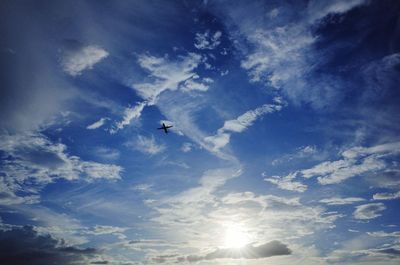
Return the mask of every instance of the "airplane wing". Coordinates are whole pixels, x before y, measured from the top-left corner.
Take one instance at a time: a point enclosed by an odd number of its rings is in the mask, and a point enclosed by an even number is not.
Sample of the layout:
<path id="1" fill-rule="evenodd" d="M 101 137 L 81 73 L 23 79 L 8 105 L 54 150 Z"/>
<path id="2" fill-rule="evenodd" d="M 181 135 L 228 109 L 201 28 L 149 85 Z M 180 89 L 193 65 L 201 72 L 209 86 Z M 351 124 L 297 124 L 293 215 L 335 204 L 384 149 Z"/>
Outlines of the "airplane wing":
<path id="1" fill-rule="evenodd" d="M 165 126 L 165 128 L 169 128 L 174 127 L 172 125 L 170 126 Z"/>

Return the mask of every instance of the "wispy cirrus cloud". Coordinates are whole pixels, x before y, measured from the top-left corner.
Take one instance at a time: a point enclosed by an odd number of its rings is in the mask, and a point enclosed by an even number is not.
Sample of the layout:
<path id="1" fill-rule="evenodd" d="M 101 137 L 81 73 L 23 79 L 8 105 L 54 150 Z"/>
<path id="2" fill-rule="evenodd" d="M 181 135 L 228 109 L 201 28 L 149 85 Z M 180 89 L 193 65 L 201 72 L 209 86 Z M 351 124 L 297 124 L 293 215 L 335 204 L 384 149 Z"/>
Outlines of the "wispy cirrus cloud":
<path id="1" fill-rule="evenodd" d="M 86 231 L 85 230 L 85 234 L 92 235 L 97 235 L 95 236 L 104 235 L 108 235 L 110 234 L 115 236 L 122 240 L 126 238 L 124 232 L 128 230 L 128 228 L 122 227 L 113 226 L 105 225 L 95 225 L 93 228 Z"/>
<path id="2" fill-rule="evenodd" d="M 148 72 L 151 80 L 150 82 L 136 83 L 132 84 L 132 88 L 144 99 L 150 103 L 147 104 L 155 104 L 159 95 L 166 90 L 177 90 L 182 82 L 183 82 L 197 76 L 194 70 L 201 62 L 201 56 L 194 53 L 189 53 L 185 56 L 181 56 L 174 60 L 170 60 L 167 56 L 163 57 L 157 57 L 146 54 L 138 55 L 138 63 L 142 68 Z"/>
<path id="3" fill-rule="evenodd" d="M 105 58 L 109 55 L 107 51 L 97 46 L 93 45 L 84 46 L 70 50 L 67 50 L 63 56 L 61 64 L 65 72 L 72 76 L 77 76 L 81 74 L 85 69 L 90 69 L 96 64 Z"/>
<path id="4" fill-rule="evenodd" d="M 102 146 L 101 146 L 94 148 L 93 154 L 104 160 L 116 160 L 120 157 L 120 153 L 118 149 L 110 148 Z"/>
<path id="5" fill-rule="evenodd" d="M 352 204 L 365 201 L 365 199 L 364 198 L 354 197 L 341 198 L 339 197 L 331 197 L 333 198 L 328 198 L 320 200 L 320 202 L 329 205 L 345 205 Z"/>
<path id="6" fill-rule="evenodd" d="M 382 203 L 368 203 L 370 204 L 359 205 L 361 206 L 356 206 L 356 210 L 354 211 L 353 215 L 355 219 L 366 220 L 373 219 L 378 217 L 382 215 L 381 214 L 380 212 L 386 209 L 386 206 Z"/>
<path id="7" fill-rule="evenodd" d="M 391 166 L 386 161 L 386 159 L 392 160 L 395 155 L 399 153 L 399 142 L 392 142 L 370 147 L 356 147 L 350 148 L 341 152 L 342 159 L 331 161 L 326 161 L 318 164 L 310 168 L 296 171 L 291 173 L 285 177 L 275 177 L 272 181 L 278 183 L 279 179 L 281 183 L 288 180 L 292 181 L 295 177 L 312 178 L 317 177 L 318 181 L 321 185 L 328 185 L 340 183 L 350 178 L 358 176 L 362 174 L 372 174 L 385 171 L 390 170 Z"/>
<path id="8" fill-rule="evenodd" d="M 382 144 L 367 148 L 363 147 L 357 147 L 351 148 L 342 152 L 343 159 L 330 162 L 324 162 L 310 169 L 302 170 L 303 177 L 308 178 L 315 176 L 318 176 L 319 183 L 323 184 L 330 184 L 339 183 L 347 179 L 364 173 L 377 171 L 386 169 L 387 165 L 383 159 L 385 157 L 389 157 L 399 152 L 399 142 L 391 142 L 393 143 Z"/>
<path id="9" fill-rule="evenodd" d="M 400 191 L 396 191 L 398 192 L 394 192 L 378 193 L 374 194 L 373 197 L 374 200 L 388 200 L 399 199 L 400 197 Z"/>
<path id="10" fill-rule="evenodd" d="M 273 184 L 277 185 L 278 188 L 285 190 L 295 191 L 298 192 L 303 192 L 307 190 L 308 186 L 298 181 L 293 181 L 296 177 L 297 173 L 292 173 L 284 177 L 276 176 L 267 177 L 266 173 L 264 172 L 263 174 L 264 180 Z"/>
<path id="11" fill-rule="evenodd" d="M 221 42 L 221 40 L 220 40 L 222 35 L 221 31 L 217 31 L 213 34 L 208 30 L 203 33 L 196 33 L 194 46 L 198 49 L 203 50 L 212 50 L 216 48 Z"/>
<path id="12" fill-rule="evenodd" d="M 349 0 L 351 1 L 338 0 L 327 2 L 314 0 L 309 2 L 307 9 L 307 11 L 309 15 L 309 21 L 312 22 L 315 20 L 321 19 L 329 14 L 342 14 L 347 12 L 356 7 L 367 3 L 369 1 L 363 0 Z"/>
<path id="13" fill-rule="evenodd" d="M 181 151 L 185 153 L 190 152 L 193 148 L 193 144 L 189 143 L 190 142 L 187 142 L 183 143 L 181 147 Z"/>
<path id="14" fill-rule="evenodd" d="M 122 167 L 111 164 L 104 164 L 92 161 L 85 161 L 76 156 L 72 156 L 67 153 L 67 148 L 64 144 L 58 143 L 54 143 L 41 133 L 30 133 L 26 134 L 10 135 L 8 134 L 0 136 L 1 140 L 0 149 L 8 155 L 7 159 L 2 160 L 2 167 L 1 172 L 5 175 L 1 180 L 1 186 L 6 194 L 10 194 L 11 198 L 16 198 L 16 192 L 25 192 L 24 199 L 15 200 L 14 202 L 32 202 L 40 188 L 59 179 L 65 179 L 71 181 L 80 179 L 89 182 L 101 179 L 105 179 L 113 181 L 121 179 Z"/>
<path id="15" fill-rule="evenodd" d="M 132 148 L 145 154 L 152 155 L 154 155 L 163 152 L 166 148 L 165 144 L 160 144 L 156 142 L 154 136 L 146 137 L 142 135 L 138 135 L 136 140 L 125 143 L 125 146 Z"/>
<path id="16" fill-rule="evenodd" d="M 320 229 L 328 229 L 334 227 L 334 222 L 343 215 L 336 213 L 327 213 L 323 207 L 303 205 L 298 197 L 290 198 L 268 195 L 258 195 L 251 192 L 231 193 L 221 196 L 221 188 L 229 180 L 238 177 L 239 173 L 235 172 L 230 169 L 219 169 L 206 172 L 201 178 L 198 185 L 171 196 L 149 202 L 147 205 L 158 212 L 152 220 L 163 227 L 168 227 L 168 231 L 177 231 L 176 238 L 186 238 L 188 244 L 198 251 L 189 252 L 180 247 L 181 251 L 174 252 L 179 253 L 182 258 L 182 253 L 186 253 L 195 260 L 211 260 L 211 257 L 217 258 L 260 258 L 264 255 L 236 255 L 229 256 L 221 254 L 225 252 L 221 246 L 221 237 L 211 246 L 207 243 L 209 238 L 216 234 L 220 234 L 227 222 L 239 223 L 247 228 L 246 233 L 255 243 L 248 250 L 264 245 L 266 241 L 272 241 L 277 238 L 284 240 L 290 240 L 311 234 Z M 213 251 L 204 253 L 203 248 L 215 248 L 219 247 L 222 251 L 204 258 Z M 176 256 L 170 258 L 163 258 L 164 262 L 178 261 Z M 285 222 L 285 230 L 278 228 Z M 207 231 L 199 234 L 194 231 Z M 251 218 L 257 216 L 259 218 Z"/>
<path id="17" fill-rule="evenodd" d="M 272 3 L 262 3 L 254 2 L 250 4 L 238 4 L 223 8 L 229 16 L 228 27 L 232 29 L 230 33 L 237 38 L 236 46 L 244 55 L 241 65 L 248 73 L 251 82 L 255 82 L 265 84 L 267 88 L 277 91 L 298 105 L 303 103 L 310 104 L 317 109 L 323 108 L 336 101 L 340 96 L 340 91 L 346 83 L 336 76 L 320 71 L 318 65 L 321 61 L 315 50 L 314 44 L 318 41 L 318 36 L 312 32 L 313 26 L 319 23 L 319 19 L 331 14 L 343 14 L 365 2 L 360 0 L 352 1 L 334 1 L 330 2 L 316 1 L 311 1 L 308 5 L 296 4 L 296 16 L 292 11 L 293 5 L 282 5 L 278 8 Z M 269 17 L 265 16 L 265 12 L 260 10 L 271 10 Z M 243 12 L 247 12 L 252 9 L 252 16 L 248 16 Z"/>
<path id="18" fill-rule="evenodd" d="M 304 158 L 311 159 L 319 159 L 322 155 L 319 151 L 316 146 L 312 146 L 308 145 L 309 146 L 303 146 L 299 148 L 298 147 L 294 153 L 287 154 L 275 159 L 270 163 L 273 165 L 277 165 L 281 164 L 285 162 L 288 162 L 299 159 L 306 159 Z"/>
<path id="19" fill-rule="evenodd" d="M 139 118 L 144 108 L 147 104 L 146 100 L 143 102 L 139 102 L 136 106 L 127 108 L 124 110 L 124 114 L 122 120 L 118 122 L 115 123 L 113 127 L 109 130 L 111 134 L 113 134 L 122 129 L 131 123 L 131 121 Z"/>
<path id="20" fill-rule="evenodd" d="M 390 232 L 380 231 L 376 231 L 374 232 L 367 232 L 368 235 L 375 237 L 389 237 L 400 238 L 400 231 Z"/>
<path id="21" fill-rule="evenodd" d="M 215 135 L 204 138 L 204 141 L 210 144 L 213 151 L 218 152 L 222 148 L 227 145 L 230 141 L 230 137 L 232 133 L 240 133 L 244 131 L 249 127 L 260 117 L 266 114 L 276 112 L 281 110 L 282 106 L 273 104 L 265 104 L 253 110 L 250 110 L 239 116 L 235 119 L 225 121 L 223 127 L 220 128 Z"/>
<path id="22" fill-rule="evenodd" d="M 91 130 L 97 129 L 103 126 L 109 118 L 100 118 L 99 120 L 87 126 L 86 129 Z"/>
<path id="23" fill-rule="evenodd" d="M 147 54 L 142 54 L 138 56 L 137 61 L 140 67 L 145 70 L 148 74 L 144 81 L 131 84 L 132 89 L 144 100 L 136 104 L 136 106 L 125 109 L 122 121 L 116 122 L 114 126 L 110 131 L 112 134 L 122 129 L 131 123 L 131 121 L 139 118 L 144 108 L 149 105 L 153 105 L 157 104 L 160 95 L 166 91 L 175 91 L 179 89 L 186 92 L 197 91 L 203 92 L 208 90 L 209 85 L 214 81 L 210 78 L 200 78 L 198 74 L 194 71 L 202 61 L 201 55 L 194 53 L 189 53 L 184 56 L 179 56 L 175 59 L 170 59 L 168 55 L 162 57 L 158 57 Z"/>

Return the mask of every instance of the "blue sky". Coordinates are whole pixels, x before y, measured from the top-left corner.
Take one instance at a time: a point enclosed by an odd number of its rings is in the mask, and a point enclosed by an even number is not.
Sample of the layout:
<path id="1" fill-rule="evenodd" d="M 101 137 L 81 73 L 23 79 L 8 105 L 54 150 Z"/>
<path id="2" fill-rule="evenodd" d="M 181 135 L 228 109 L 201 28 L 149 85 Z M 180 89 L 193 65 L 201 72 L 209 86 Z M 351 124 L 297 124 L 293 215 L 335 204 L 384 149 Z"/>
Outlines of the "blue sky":
<path id="1" fill-rule="evenodd" d="M 55 264 L 361 264 L 395 265 L 400 262 L 400 163 L 399 114 L 400 54 L 399 3 L 395 1 L 350 0 L 268 1 L 22 1 L 1 1 L 0 20 L 1 95 L 0 100 L 0 258 L 8 264 Z M 168 135 L 157 129 L 162 122 L 173 127 Z"/>

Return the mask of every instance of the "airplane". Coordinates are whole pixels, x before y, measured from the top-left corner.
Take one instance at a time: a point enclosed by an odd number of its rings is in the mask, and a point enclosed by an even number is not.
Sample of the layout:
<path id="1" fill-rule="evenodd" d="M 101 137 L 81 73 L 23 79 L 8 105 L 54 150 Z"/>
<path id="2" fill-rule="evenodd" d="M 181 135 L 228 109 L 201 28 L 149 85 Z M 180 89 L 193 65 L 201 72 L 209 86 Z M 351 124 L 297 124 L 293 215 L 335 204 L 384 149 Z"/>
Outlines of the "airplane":
<path id="1" fill-rule="evenodd" d="M 160 129 L 158 130 L 163 129 L 165 133 L 168 133 L 168 128 L 174 127 L 170 125 L 171 126 L 167 126 L 163 123 L 162 122 L 162 127 L 156 129 Z"/>

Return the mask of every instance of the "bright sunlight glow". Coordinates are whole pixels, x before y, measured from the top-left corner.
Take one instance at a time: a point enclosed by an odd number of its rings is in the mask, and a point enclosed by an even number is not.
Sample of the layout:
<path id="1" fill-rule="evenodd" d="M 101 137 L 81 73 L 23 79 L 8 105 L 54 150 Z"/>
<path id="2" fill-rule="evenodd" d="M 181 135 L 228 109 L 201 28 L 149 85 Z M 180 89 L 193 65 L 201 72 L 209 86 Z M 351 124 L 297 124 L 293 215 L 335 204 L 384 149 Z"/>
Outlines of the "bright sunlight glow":
<path id="1" fill-rule="evenodd" d="M 249 237 L 241 226 L 237 225 L 230 225 L 226 227 L 225 234 L 224 243 L 224 247 L 229 248 L 239 248 L 243 247 L 249 243 L 250 243 Z"/>

